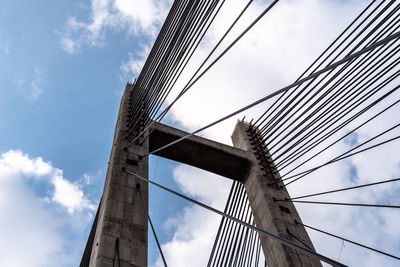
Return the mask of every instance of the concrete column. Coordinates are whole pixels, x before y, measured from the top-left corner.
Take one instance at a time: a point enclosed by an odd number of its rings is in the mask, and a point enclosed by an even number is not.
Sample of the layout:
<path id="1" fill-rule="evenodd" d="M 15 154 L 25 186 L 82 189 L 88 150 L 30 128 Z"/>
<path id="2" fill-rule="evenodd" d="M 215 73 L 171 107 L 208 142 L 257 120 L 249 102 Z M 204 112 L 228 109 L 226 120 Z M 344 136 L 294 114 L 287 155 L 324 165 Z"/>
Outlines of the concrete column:
<path id="1" fill-rule="evenodd" d="M 147 220 L 146 213 L 135 185 L 139 183 L 147 207 L 148 205 L 148 187 L 147 183 L 140 181 L 122 171 L 122 166 L 143 177 L 148 177 L 148 157 L 140 158 L 139 155 L 148 154 L 148 140 L 141 145 L 132 145 L 128 149 L 124 149 L 129 141 L 125 138 L 127 133 L 127 116 L 129 93 L 133 86 L 128 84 L 122 98 L 113 143 L 104 189 L 94 241 L 90 259 L 90 266 L 118 266 L 118 258 L 116 240 L 119 239 L 119 253 L 121 266 L 147 266 L 147 239 Z"/>
<path id="2" fill-rule="evenodd" d="M 254 153 L 250 153 L 249 160 L 252 162 L 250 172 L 244 183 L 256 224 L 259 227 L 274 234 L 298 244 L 303 245 L 292 237 L 294 235 L 305 243 L 310 249 L 315 250 L 309 237 L 304 227 L 295 224 L 295 220 L 302 222 L 293 203 L 287 202 L 275 202 L 273 198 L 278 199 L 290 198 L 286 189 L 276 186 L 267 185 L 274 182 L 274 178 L 272 172 L 262 170 Z M 267 264 L 274 267 L 301 266 L 322 266 L 319 260 L 307 255 L 303 254 L 276 241 L 261 235 L 260 234 L 261 243 Z M 232 136 L 232 140 L 235 147 L 248 151 L 252 151 L 252 147 L 246 130 L 250 126 L 246 122 L 238 122 Z M 279 178 L 279 174 L 275 174 L 275 179 Z"/>

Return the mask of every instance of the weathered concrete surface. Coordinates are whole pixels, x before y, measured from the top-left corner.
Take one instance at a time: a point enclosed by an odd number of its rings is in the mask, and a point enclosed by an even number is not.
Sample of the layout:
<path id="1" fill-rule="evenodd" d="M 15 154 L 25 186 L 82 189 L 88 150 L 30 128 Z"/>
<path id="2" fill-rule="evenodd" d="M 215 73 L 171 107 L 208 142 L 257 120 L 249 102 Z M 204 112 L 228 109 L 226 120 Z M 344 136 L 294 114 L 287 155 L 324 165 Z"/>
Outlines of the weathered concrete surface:
<path id="1" fill-rule="evenodd" d="M 119 239 L 119 250 L 121 266 L 147 266 L 147 220 L 146 213 L 135 185 L 139 183 L 146 205 L 148 204 L 148 187 L 147 183 L 140 181 L 122 171 L 123 166 L 143 177 L 148 178 L 148 158 L 139 158 L 139 156 L 148 153 L 148 140 L 142 146 L 132 145 L 126 152 L 124 148 L 127 144 L 128 140 L 125 139 L 127 131 L 126 127 L 129 92 L 133 87 L 128 84 L 122 98 L 113 143 L 102 199 L 102 203 L 100 207 L 97 227 L 90 259 L 90 266 L 102 267 L 105 266 L 118 266 L 116 240 Z"/>
<path id="2" fill-rule="evenodd" d="M 302 246 L 302 244 L 291 236 L 289 232 L 304 242 L 310 249 L 315 250 L 311 241 L 304 227 L 295 224 L 295 220 L 302 222 L 293 203 L 287 202 L 283 203 L 274 201 L 273 199 L 279 199 L 290 198 L 286 189 L 267 185 L 274 182 L 272 175 L 264 175 L 258 163 L 254 153 L 250 153 L 251 169 L 248 177 L 244 182 L 246 190 L 255 221 L 257 226 L 267 231 L 298 244 Z M 297 266 L 322 266 L 319 260 L 288 247 L 279 242 L 261 235 L 260 236 L 261 243 L 268 266 L 278 267 Z M 252 146 L 246 131 L 249 125 L 243 122 L 238 122 L 233 133 L 232 138 L 234 146 L 248 151 L 252 151 Z M 275 178 L 279 178 L 277 173 Z"/>
<path id="3" fill-rule="evenodd" d="M 249 160 L 249 152 L 230 146 L 207 139 L 196 136 L 190 136 L 190 137 L 159 152 L 156 155 L 183 163 L 209 171 L 216 174 L 242 182 L 246 179 L 249 173 L 251 164 Z M 151 134 L 149 140 L 149 150 L 152 151 L 178 139 L 189 133 L 159 123 L 155 123 L 150 130 Z"/>

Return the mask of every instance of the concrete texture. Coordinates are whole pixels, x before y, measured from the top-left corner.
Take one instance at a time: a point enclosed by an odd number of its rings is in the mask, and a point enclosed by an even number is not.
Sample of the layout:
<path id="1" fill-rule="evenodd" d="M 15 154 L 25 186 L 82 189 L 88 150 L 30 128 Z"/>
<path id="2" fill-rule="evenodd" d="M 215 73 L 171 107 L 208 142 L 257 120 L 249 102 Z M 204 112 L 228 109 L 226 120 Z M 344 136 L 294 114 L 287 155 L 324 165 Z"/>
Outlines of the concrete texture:
<path id="1" fill-rule="evenodd" d="M 193 166 L 238 181 L 244 181 L 247 177 L 249 173 L 251 164 L 249 160 L 249 152 L 204 138 L 196 136 L 190 136 L 190 137 L 165 149 L 156 153 L 156 155 Z M 188 134 L 189 133 L 159 123 L 155 123 L 150 131 L 151 133 L 149 140 L 150 151 L 153 151 Z"/>
<path id="2" fill-rule="evenodd" d="M 122 171 L 122 166 L 143 177 L 148 177 L 148 159 L 138 157 L 148 152 L 148 141 L 145 141 L 143 145 L 132 145 L 125 152 L 124 148 L 129 141 L 125 138 L 127 135 L 127 129 L 126 125 L 129 93 L 133 86 L 128 84 L 122 98 L 113 143 L 102 199 L 102 203 L 99 210 L 98 221 L 90 261 L 90 266 L 102 267 L 105 266 L 118 266 L 118 258 L 116 240 L 119 239 L 119 251 L 121 267 L 134 266 L 147 266 L 147 216 L 139 195 L 136 188 L 136 184 L 139 183 L 146 205 L 148 204 L 148 184 L 138 180 Z"/>
<path id="3" fill-rule="evenodd" d="M 287 202 L 283 203 L 274 201 L 274 199 L 280 199 L 289 198 L 289 194 L 285 188 L 280 188 L 276 185 L 269 185 L 279 178 L 279 173 L 274 178 L 272 172 L 264 172 L 261 168 L 254 153 L 250 153 L 250 159 L 252 166 L 249 175 L 244 183 L 255 221 L 257 226 L 267 231 L 298 244 L 302 246 L 300 242 L 294 239 L 292 235 L 294 235 L 305 243 L 310 249 L 315 250 L 311 241 L 304 227 L 296 224 L 295 221 L 302 222 L 293 203 Z M 268 266 L 278 267 L 295 266 L 322 266 L 319 260 L 307 255 L 303 254 L 276 241 L 261 235 L 260 236 L 261 243 Z M 238 122 L 232 136 L 232 140 L 235 147 L 248 151 L 252 151 L 252 146 L 246 130 L 249 125 L 244 122 Z"/>

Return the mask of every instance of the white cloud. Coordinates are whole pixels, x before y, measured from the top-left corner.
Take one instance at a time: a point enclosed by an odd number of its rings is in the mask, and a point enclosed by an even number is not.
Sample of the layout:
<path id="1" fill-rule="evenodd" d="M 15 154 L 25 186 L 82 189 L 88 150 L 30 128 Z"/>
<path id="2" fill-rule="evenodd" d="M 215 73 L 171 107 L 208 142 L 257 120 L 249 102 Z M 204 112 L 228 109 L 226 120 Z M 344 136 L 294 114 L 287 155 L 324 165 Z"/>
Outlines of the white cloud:
<path id="1" fill-rule="evenodd" d="M 26 185 L 16 174 L 12 175 L 5 175 L 3 172 L 0 176 L 0 211 L 2 215 L 0 222 L 0 232 L 1 236 L 0 241 L 0 248 L 3 252 L 0 258 L 0 265 L 14 267 L 21 266 L 45 266 L 49 262 L 48 258 L 53 256 L 58 253 L 62 253 L 63 249 L 62 244 L 62 236 L 57 228 L 57 220 L 49 213 L 45 204 Z"/>
<path id="2" fill-rule="evenodd" d="M 45 81 L 43 77 L 43 72 L 40 67 L 38 67 L 38 66 L 34 68 L 34 77 L 32 81 L 31 82 L 31 90 L 28 96 L 30 98 L 34 100 L 38 99 L 39 97 L 43 92 L 43 88 L 42 86 Z"/>
<path id="3" fill-rule="evenodd" d="M 188 262 L 192 267 L 201 266 L 206 266 L 221 217 L 197 206 L 191 206 L 186 208 L 175 216 L 170 218 L 165 224 L 165 228 L 169 230 L 176 229 L 171 240 L 162 246 L 168 265 L 173 266 L 188 266 Z M 175 181 L 179 186 L 185 195 L 189 195 L 209 205 L 223 210 L 232 182 L 230 180 L 211 173 L 188 166 L 180 165 L 174 171 L 173 176 Z M 158 259 L 156 266 L 163 266 L 161 259 Z"/>
<path id="4" fill-rule="evenodd" d="M 82 179 L 80 180 L 82 180 L 84 184 L 88 185 L 92 184 L 95 179 L 96 179 L 96 175 L 92 175 L 90 174 L 84 173 Z"/>
<path id="5" fill-rule="evenodd" d="M 128 21 L 130 21 L 133 31 L 150 31 L 152 34 L 156 30 L 155 25 L 156 22 L 161 22 L 160 18 L 166 10 L 161 9 L 166 5 L 161 1 L 155 1 L 149 0 L 145 1 L 141 0 L 116 0 L 112 6 Z"/>
<path id="6" fill-rule="evenodd" d="M 184 193 L 188 194 L 197 198 L 203 202 L 216 207 L 223 208 L 225 205 L 227 194 L 230 189 L 232 183 L 231 180 L 202 170 L 185 165 L 180 165 L 174 169 L 173 173 L 174 179 Z"/>
<path id="7" fill-rule="evenodd" d="M 0 172 L 8 179 L 14 175 L 19 176 L 21 175 L 28 178 L 43 179 L 53 186 L 51 197 L 51 200 L 66 208 L 70 212 L 85 210 L 95 210 L 95 207 L 91 201 L 86 198 L 80 188 L 80 185 L 71 183 L 70 181 L 63 177 L 63 171 L 57 168 L 55 168 L 48 162 L 44 162 L 41 157 L 36 158 L 32 158 L 18 150 L 10 150 L 10 151 L 3 153 L 0 158 Z"/>
<path id="8" fill-rule="evenodd" d="M 76 49 L 76 42 L 71 39 L 72 38 L 67 37 L 63 36 L 65 37 L 62 37 L 60 42 L 63 50 L 70 54 L 73 54 Z"/>
<path id="9" fill-rule="evenodd" d="M 38 157 L 39 158 L 30 159 L 28 155 L 24 154 L 20 151 L 11 150 L 2 154 L 0 158 L 0 167 L 3 174 L 15 174 L 19 173 L 28 176 L 33 176 L 37 178 L 45 176 L 50 175 L 54 168 L 48 162 L 44 162 L 42 158 Z"/>
<path id="10" fill-rule="evenodd" d="M 208 260 L 217 230 L 220 219 L 220 217 L 215 215 L 211 215 L 206 211 L 199 207 L 189 207 L 191 208 L 186 208 L 179 214 L 180 218 L 179 223 L 177 223 L 177 229 L 174 234 L 172 240 L 162 245 L 162 249 L 166 257 L 166 261 L 169 266 L 188 266 L 189 263 L 194 267 L 207 265 Z M 164 266 L 159 258 L 155 266 Z"/>
<path id="11" fill-rule="evenodd" d="M 148 0 L 91 0 L 91 13 L 89 21 L 78 21 L 76 17 L 70 17 L 67 21 L 64 32 L 57 32 L 60 36 L 60 44 L 62 49 L 68 53 L 73 54 L 80 50 L 82 46 L 86 45 L 96 47 L 104 45 L 106 32 L 109 30 L 117 31 L 126 30 L 129 35 L 136 35 L 143 34 L 152 36 L 156 34 L 158 26 L 163 20 L 166 15 L 167 7 L 171 4 L 166 0 L 162 1 Z"/>
<path id="12" fill-rule="evenodd" d="M 33 101 L 37 100 L 43 93 L 44 91 L 43 86 L 46 81 L 45 80 L 45 73 L 40 66 L 35 66 L 28 80 L 26 77 L 19 77 L 15 82 L 17 86 L 18 91 L 19 91 L 25 95 L 25 97 Z"/>
<path id="13" fill-rule="evenodd" d="M 147 47 L 143 47 L 140 54 L 135 56 L 134 57 L 133 53 L 128 53 L 128 59 L 127 61 L 123 61 L 120 68 L 122 72 L 121 78 L 120 76 L 121 81 L 125 81 L 128 80 L 132 82 L 135 78 L 137 78 L 144 64 L 146 59 L 149 52 L 149 48 Z"/>
<path id="14" fill-rule="evenodd" d="M 88 215 L 93 213 L 94 205 L 91 201 L 87 199 L 77 184 L 72 183 L 63 177 L 62 170 L 53 167 L 51 163 L 45 161 L 40 157 L 32 157 L 17 150 L 11 150 L 1 154 L 0 159 L 0 213 L 3 217 L 0 221 L 0 249 L 4 252 L 0 258 L 0 266 L 53 266 L 55 262 L 61 263 L 65 266 L 76 265 L 82 252 L 80 246 L 76 244 L 81 242 L 88 237 L 81 238 L 89 222 Z"/>
<path id="15" fill-rule="evenodd" d="M 83 193 L 78 186 L 73 184 L 67 180 L 62 177 L 62 172 L 58 172 L 54 177 L 52 182 L 54 186 L 55 191 L 52 197 L 52 200 L 66 207 L 69 212 L 73 212 L 77 210 L 79 211 L 85 209 L 94 210 L 97 208 L 87 199 L 86 199 Z"/>

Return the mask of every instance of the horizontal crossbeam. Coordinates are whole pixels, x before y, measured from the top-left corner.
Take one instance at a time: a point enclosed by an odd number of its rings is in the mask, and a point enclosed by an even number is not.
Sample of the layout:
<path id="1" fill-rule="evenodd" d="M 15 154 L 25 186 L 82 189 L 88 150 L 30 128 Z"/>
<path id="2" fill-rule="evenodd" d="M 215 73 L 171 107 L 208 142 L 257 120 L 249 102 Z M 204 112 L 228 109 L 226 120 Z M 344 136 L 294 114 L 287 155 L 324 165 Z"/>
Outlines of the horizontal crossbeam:
<path id="1" fill-rule="evenodd" d="M 251 166 L 251 162 L 248 157 L 248 152 L 244 150 L 220 143 L 204 138 L 197 136 L 192 136 L 178 143 L 174 146 L 166 148 L 155 154 L 155 155 L 183 163 L 238 181 L 243 182 L 248 175 Z M 148 150 L 153 151 L 188 134 L 187 132 L 159 123 L 154 123 L 150 132 L 149 142 L 150 146 Z"/>

